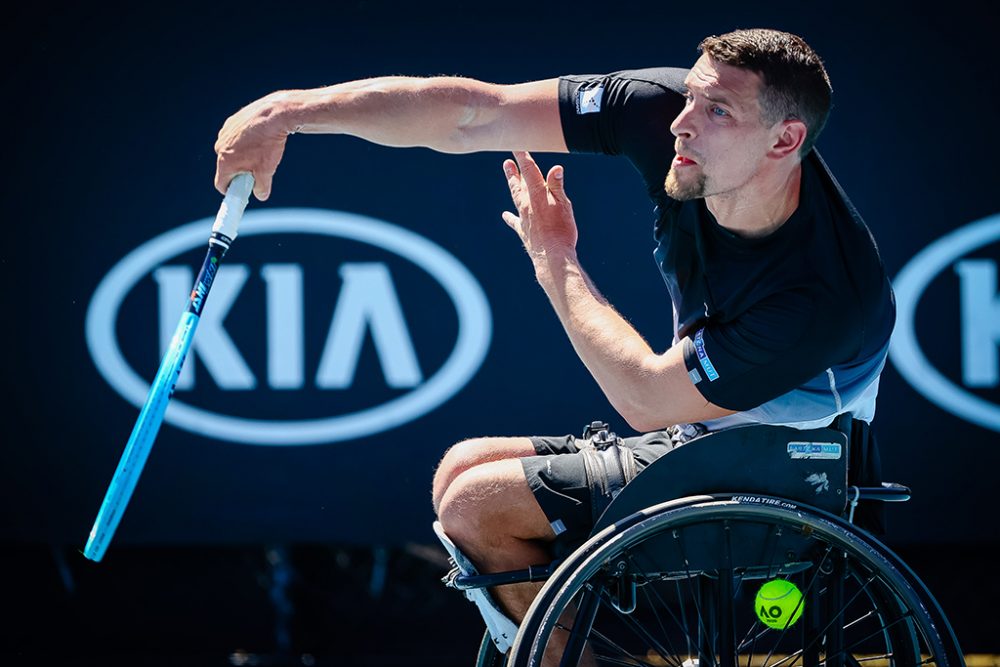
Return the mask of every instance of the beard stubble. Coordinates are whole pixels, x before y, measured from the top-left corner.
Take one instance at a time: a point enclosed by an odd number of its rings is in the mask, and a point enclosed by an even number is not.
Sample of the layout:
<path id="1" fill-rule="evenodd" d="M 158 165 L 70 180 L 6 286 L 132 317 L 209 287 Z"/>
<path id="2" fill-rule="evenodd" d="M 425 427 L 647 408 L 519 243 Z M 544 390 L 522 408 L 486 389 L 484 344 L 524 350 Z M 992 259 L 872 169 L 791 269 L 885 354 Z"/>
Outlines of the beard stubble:
<path id="1" fill-rule="evenodd" d="M 692 180 L 688 184 L 681 183 L 677 176 L 675 168 L 672 165 L 664 182 L 664 187 L 666 194 L 676 201 L 687 201 L 705 197 L 706 177 L 704 173 L 700 173 Z"/>

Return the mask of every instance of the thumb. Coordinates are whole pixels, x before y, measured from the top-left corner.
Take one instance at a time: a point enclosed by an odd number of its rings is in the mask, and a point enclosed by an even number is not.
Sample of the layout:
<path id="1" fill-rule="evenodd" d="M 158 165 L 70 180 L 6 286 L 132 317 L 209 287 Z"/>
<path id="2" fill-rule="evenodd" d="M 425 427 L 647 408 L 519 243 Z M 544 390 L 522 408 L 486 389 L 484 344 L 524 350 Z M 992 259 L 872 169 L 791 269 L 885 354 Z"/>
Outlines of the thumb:
<path id="1" fill-rule="evenodd" d="M 271 191 L 273 174 L 261 174 L 259 180 L 255 178 L 253 193 L 258 200 L 262 202 L 268 199 Z"/>
<path id="2" fill-rule="evenodd" d="M 564 187 L 564 168 L 560 165 L 554 165 L 549 171 L 546 178 L 546 185 L 549 191 L 557 198 L 563 200 L 568 200 Z"/>

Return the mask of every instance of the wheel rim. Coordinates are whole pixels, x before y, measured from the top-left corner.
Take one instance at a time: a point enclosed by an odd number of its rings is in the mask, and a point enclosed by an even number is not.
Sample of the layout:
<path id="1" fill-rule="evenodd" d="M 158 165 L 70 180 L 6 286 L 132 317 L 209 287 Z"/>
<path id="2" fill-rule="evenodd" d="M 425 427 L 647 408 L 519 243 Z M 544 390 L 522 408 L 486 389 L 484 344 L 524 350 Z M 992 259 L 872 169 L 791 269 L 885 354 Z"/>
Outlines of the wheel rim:
<path id="1" fill-rule="evenodd" d="M 514 665 L 538 664 L 553 634 L 572 637 L 572 609 L 596 597 L 599 607 L 586 638 L 586 661 L 595 656 L 600 664 L 682 667 L 686 665 L 796 667 L 813 664 L 874 666 L 941 665 L 950 664 L 932 614 L 928 610 L 918 581 L 915 587 L 877 542 L 866 540 L 826 517 L 797 508 L 718 501 L 667 509 L 615 534 L 559 570 L 542 592 L 526 619 L 511 660 Z M 768 627 L 755 616 L 754 593 L 764 581 L 778 577 L 793 581 L 804 595 L 800 617 L 785 629 Z M 635 582 L 635 613 L 625 615 L 614 607 L 630 597 L 629 574 Z"/>

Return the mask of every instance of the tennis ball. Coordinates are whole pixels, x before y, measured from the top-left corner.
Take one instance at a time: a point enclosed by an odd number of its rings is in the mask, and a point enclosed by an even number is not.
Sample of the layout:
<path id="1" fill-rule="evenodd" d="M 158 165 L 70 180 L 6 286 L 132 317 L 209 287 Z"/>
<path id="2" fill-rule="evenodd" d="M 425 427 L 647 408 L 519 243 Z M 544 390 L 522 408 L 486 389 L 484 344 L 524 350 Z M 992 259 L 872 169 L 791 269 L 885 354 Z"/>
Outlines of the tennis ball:
<path id="1" fill-rule="evenodd" d="M 794 583 L 783 579 L 774 579 L 763 584 L 757 593 L 755 599 L 755 610 L 760 621 L 769 627 L 775 629 L 782 630 L 792 625 L 799 619 L 803 610 L 802 593 Z"/>

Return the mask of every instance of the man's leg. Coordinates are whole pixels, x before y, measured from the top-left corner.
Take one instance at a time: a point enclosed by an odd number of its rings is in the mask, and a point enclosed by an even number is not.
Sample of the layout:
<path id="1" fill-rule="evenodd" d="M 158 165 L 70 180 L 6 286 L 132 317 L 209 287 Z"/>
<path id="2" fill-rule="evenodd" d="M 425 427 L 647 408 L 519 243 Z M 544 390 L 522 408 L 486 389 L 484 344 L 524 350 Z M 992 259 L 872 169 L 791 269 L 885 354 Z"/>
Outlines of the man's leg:
<path id="1" fill-rule="evenodd" d="M 530 489 L 520 459 L 511 459 L 480 464 L 458 475 L 448 487 L 440 503 L 439 518 L 445 531 L 476 565 L 480 572 L 488 573 L 527 568 L 531 565 L 547 565 L 552 559 L 547 544 L 557 536 Z M 491 591 L 499 603 L 515 622 L 520 624 L 543 583 L 524 583 L 496 587 Z M 558 665 L 568 634 L 559 631 L 551 637 L 543 662 L 545 666 Z M 582 666 L 595 664 L 589 648 L 583 657 Z M 568 610 L 562 622 L 567 626 L 572 627 L 574 611 Z"/>
<path id="2" fill-rule="evenodd" d="M 459 474 L 447 488 L 440 501 L 438 516 L 444 530 L 483 573 L 520 569 L 533 565 L 545 565 L 552 559 L 545 543 L 555 539 L 555 534 L 528 486 L 520 460 L 510 459 L 479 464 Z M 541 585 L 532 583 L 502 586 L 494 589 L 494 596 L 516 622 L 520 623 Z"/>
<path id="3" fill-rule="evenodd" d="M 447 450 L 435 473 L 432 488 L 432 499 L 435 512 L 439 512 L 441 501 L 452 482 L 462 473 L 476 466 L 486 463 L 535 455 L 536 451 L 530 439 L 525 437 L 491 437 L 470 439 L 458 443 Z"/>

